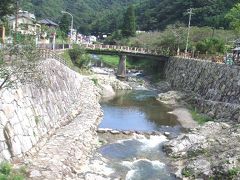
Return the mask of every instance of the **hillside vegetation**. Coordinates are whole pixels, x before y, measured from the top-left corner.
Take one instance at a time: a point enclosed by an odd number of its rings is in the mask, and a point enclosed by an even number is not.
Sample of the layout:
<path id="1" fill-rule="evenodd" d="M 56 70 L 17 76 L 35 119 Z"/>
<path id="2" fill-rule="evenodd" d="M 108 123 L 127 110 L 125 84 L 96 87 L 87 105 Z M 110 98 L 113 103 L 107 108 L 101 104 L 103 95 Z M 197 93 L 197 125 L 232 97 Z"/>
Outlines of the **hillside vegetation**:
<path id="1" fill-rule="evenodd" d="M 27 10 L 35 14 L 39 18 L 49 18 L 58 22 L 62 16 L 61 11 L 64 10 L 70 12 L 74 17 L 74 26 L 81 32 L 86 34 L 91 33 L 101 32 L 108 33 L 112 32 L 112 30 L 118 28 L 121 24 L 123 14 L 129 4 L 138 2 L 140 0 L 22 0 L 20 5 L 22 9 Z"/>
<path id="2" fill-rule="evenodd" d="M 186 13 L 191 6 L 193 9 L 192 25 L 197 26 L 208 26 L 216 28 L 229 28 L 229 23 L 225 17 L 226 14 L 239 0 L 207 0 L 203 1 L 193 0 L 188 1 L 182 0 L 175 1 L 169 0 L 91 0 L 22 0 L 21 5 L 22 9 L 35 13 L 38 18 L 49 18 L 58 22 L 62 16 L 61 11 L 64 10 L 71 12 L 74 17 L 74 26 L 84 34 L 92 34 L 111 33 L 122 27 L 123 21 L 123 15 L 129 5 L 134 3 L 136 12 L 137 24 L 138 29 L 147 31 L 154 30 L 163 30 L 167 25 L 179 22 L 187 24 L 188 22 L 188 16 Z"/>

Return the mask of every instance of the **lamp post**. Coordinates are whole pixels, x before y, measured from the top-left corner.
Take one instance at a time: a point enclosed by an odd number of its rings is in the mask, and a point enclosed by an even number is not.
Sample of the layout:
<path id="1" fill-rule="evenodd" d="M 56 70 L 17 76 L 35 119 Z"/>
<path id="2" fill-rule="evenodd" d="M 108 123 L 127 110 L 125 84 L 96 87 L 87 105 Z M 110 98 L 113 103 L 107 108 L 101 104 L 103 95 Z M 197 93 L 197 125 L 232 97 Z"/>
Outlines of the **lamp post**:
<path id="1" fill-rule="evenodd" d="M 188 50 L 189 36 L 191 24 L 191 20 L 193 13 L 192 11 L 194 10 L 191 8 L 190 8 L 187 13 L 188 15 L 189 13 L 189 17 L 188 30 L 187 39 L 185 51 L 185 57 L 187 54 Z"/>
<path id="2" fill-rule="evenodd" d="M 61 11 L 61 13 L 70 15 L 72 19 L 71 22 L 70 36 L 70 37 L 72 41 L 73 28 L 73 15 L 70 13 L 65 11 Z"/>

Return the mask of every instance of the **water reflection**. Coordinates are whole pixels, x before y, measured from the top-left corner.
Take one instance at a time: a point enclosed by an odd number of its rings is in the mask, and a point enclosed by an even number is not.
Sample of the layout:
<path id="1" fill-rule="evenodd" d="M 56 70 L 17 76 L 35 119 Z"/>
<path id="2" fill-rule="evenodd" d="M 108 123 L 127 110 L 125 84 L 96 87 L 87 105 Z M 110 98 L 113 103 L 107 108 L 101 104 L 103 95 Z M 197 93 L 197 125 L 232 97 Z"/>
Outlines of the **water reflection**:
<path id="1" fill-rule="evenodd" d="M 168 131 L 178 133 L 181 131 L 181 127 L 178 121 L 176 116 L 168 113 L 171 109 L 160 103 L 154 98 L 157 94 L 153 91 L 149 91 L 137 90 L 135 91 L 121 91 L 117 92 L 117 96 L 112 99 L 108 101 L 104 101 L 101 103 L 104 113 L 104 118 L 100 126 L 102 128 L 109 128 L 121 130 L 131 130 L 150 131 L 155 130 L 164 131 Z"/>

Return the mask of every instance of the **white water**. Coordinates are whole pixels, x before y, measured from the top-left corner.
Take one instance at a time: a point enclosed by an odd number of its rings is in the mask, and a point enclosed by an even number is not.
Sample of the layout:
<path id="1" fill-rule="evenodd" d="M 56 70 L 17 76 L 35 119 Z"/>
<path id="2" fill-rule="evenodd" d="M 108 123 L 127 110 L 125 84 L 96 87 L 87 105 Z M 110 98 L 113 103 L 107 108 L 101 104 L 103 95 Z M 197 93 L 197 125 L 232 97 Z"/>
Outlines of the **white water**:
<path id="1" fill-rule="evenodd" d="M 170 175 L 168 170 L 165 164 L 161 162 L 163 154 L 161 151 L 161 146 L 163 142 L 167 141 L 166 136 L 151 136 L 147 138 L 141 135 L 138 135 L 132 139 L 119 140 L 115 143 L 104 146 L 100 149 L 100 153 L 107 159 L 110 160 L 106 164 L 115 172 L 114 174 L 123 178 L 127 180 L 150 180 L 165 179 L 163 180 L 174 179 Z"/>

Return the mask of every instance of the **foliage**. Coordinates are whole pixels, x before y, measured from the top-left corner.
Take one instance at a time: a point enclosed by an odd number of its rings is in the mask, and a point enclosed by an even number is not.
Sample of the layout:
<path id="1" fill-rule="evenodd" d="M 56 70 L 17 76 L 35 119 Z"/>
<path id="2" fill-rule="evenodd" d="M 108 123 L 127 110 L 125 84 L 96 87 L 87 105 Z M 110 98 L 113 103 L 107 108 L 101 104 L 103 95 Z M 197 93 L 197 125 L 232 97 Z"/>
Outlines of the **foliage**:
<path id="1" fill-rule="evenodd" d="M 14 0 L 1 0 L 0 7 L 0 21 L 4 16 L 8 15 L 13 14 L 15 6 L 16 1 Z"/>
<path id="2" fill-rule="evenodd" d="M 6 162 L 2 162 L 0 165 L 0 180 L 24 180 L 26 176 L 26 171 L 22 166 L 21 168 L 16 170 L 17 169 L 13 169 L 12 165 L 10 163 Z"/>
<path id="3" fill-rule="evenodd" d="M 95 78 L 90 79 L 93 81 L 96 86 L 98 85 L 98 80 L 99 79 Z"/>
<path id="4" fill-rule="evenodd" d="M 81 33 L 88 34 L 94 34 L 96 35 L 110 33 L 120 28 L 122 24 L 123 14 L 129 4 L 141 1 L 139 0 L 126 0 L 122 1 L 116 0 L 83 0 L 49 0 L 45 1 L 41 0 L 21 0 L 21 8 L 29 11 L 35 14 L 39 18 L 47 18 L 51 17 L 52 20 L 59 22 L 62 16 L 61 11 L 64 10 L 71 13 L 74 17 L 74 28 L 78 29 Z"/>
<path id="5" fill-rule="evenodd" d="M 237 177 L 235 176 L 239 175 L 240 171 L 240 168 L 238 167 L 234 167 L 236 168 L 229 169 L 228 172 L 228 176 L 232 178 Z"/>
<path id="6" fill-rule="evenodd" d="M 113 32 L 112 35 L 107 38 L 104 42 L 105 43 L 111 45 L 119 44 L 119 42 L 123 40 L 122 31 L 121 30 L 117 30 Z"/>
<path id="7" fill-rule="evenodd" d="M 200 52 L 202 54 L 206 53 L 207 51 L 210 54 L 214 54 L 219 53 L 223 54 L 225 51 L 225 46 L 223 41 L 215 38 L 208 38 L 206 39 L 205 39 L 201 41 L 196 44 L 196 50 Z"/>
<path id="8" fill-rule="evenodd" d="M 62 16 L 61 11 L 65 10 L 72 13 L 74 17 L 74 27 L 84 34 L 91 34 L 98 35 L 111 33 L 121 28 L 124 20 L 123 15 L 130 4 L 134 4 L 136 11 L 137 29 L 147 31 L 162 30 L 166 28 L 169 24 L 173 24 L 179 21 L 184 24 L 188 24 L 188 16 L 186 13 L 188 8 L 192 7 L 194 12 L 191 23 L 195 26 L 208 26 L 217 29 L 222 28 L 229 28 L 229 19 L 224 18 L 229 11 L 235 4 L 239 2 L 238 0 L 188 0 L 190 1 L 182 0 L 173 1 L 171 0 L 126 0 L 122 1 L 116 0 L 67 0 L 50 0 L 46 1 L 40 0 L 21 0 L 21 5 L 22 9 L 32 12 L 39 18 L 52 18 L 52 20 L 59 22 Z"/>
<path id="9" fill-rule="evenodd" d="M 60 30 L 66 34 L 68 34 L 69 31 L 70 21 L 68 17 L 68 15 L 64 14 L 61 19 L 59 25 Z"/>
<path id="10" fill-rule="evenodd" d="M 213 121 L 213 119 L 209 117 L 206 115 L 205 115 L 198 113 L 196 109 L 191 108 L 190 112 L 194 120 L 198 122 L 201 126 L 202 125 L 207 122 L 209 121 Z"/>
<path id="11" fill-rule="evenodd" d="M 122 31 L 122 35 L 125 37 L 135 36 L 136 34 L 136 22 L 135 11 L 133 5 L 129 6 L 124 16 L 124 19 Z"/>
<path id="12" fill-rule="evenodd" d="M 236 32 L 240 33 L 240 3 L 236 4 L 226 15 L 225 17 L 228 21 L 229 20 L 231 28 L 233 28 Z"/>
<path id="13" fill-rule="evenodd" d="M 90 59 L 89 55 L 85 53 L 85 50 L 78 45 L 74 45 L 72 49 L 68 50 L 69 55 L 73 63 L 79 67 L 79 68 L 83 68 L 85 66 L 89 63 Z"/>
<path id="14" fill-rule="evenodd" d="M 0 90 L 8 87 L 18 83 L 24 83 L 39 82 L 43 79 L 41 79 L 41 74 L 42 74 L 38 69 L 39 56 L 39 51 L 35 46 L 34 42 L 29 39 L 24 39 L 24 41 L 20 44 L 18 44 L 14 46 L 5 47 L 2 51 L 2 64 L 0 64 L 0 77 L 1 81 L 0 86 Z"/>
<path id="15" fill-rule="evenodd" d="M 119 60 L 119 56 L 104 55 L 101 55 L 101 61 L 106 65 L 110 67 L 117 68 L 118 66 Z"/>
<path id="16" fill-rule="evenodd" d="M 68 51 L 64 51 L 61 55 L 61 56 L 66 62 L 68 67 L 73 67 L 74 65 L 72 61 Z"/>
<path id="17" fill-rule="evenodd" d="M 191 177 L 193 175 L 191 171 L 187 169 L 183 169 L 182 174 L 183 176 L 187 177 Z"/>
<path id="18" fill-rule="evenodd" d="M 182 22 L 186 24 L 188 23 L 188 16 L 186 13 L 188 8 L 192 7 L 194 14 L 191 21 L 192 25 L 197 26 L 208 26 L 216 28 L 222 27 L 227 28 L 229 23 L 224 19 L 225 14 L 231 9 L 238 0 L 203 0 L 205 1 L 191 0 L 188 1 L 184 0 L 173 1 L 169 0 L 163 0 L 159 2 L 159 0 L 147 0 L 142 3 L 140 3 L 137 9 L 137 13 L 138 19 L 139 29 L 149 31 L 149 30 L 164 29 L 167 25 L 172 24 L 178 21 Z"/>
<path id="19" fill-rule="evenodd" d="M 135 37 L 130 38 L 128 44 L 129 46 L 138 47 L 142 47 L 150 49 L 157 49 L 163 47 L 169 47 L 171 52 L 176 53 L 178 46 L 182 52 L 184 51 L 186 43 L 187 27 L 185 27 L 181 24 L 175 24 L 177 25 L 172 25 L 167 27 L 164 31 L 143 33 L 139 34 Z M 203 41 L 207 39 L 216 39 L 216 40 L 221 48 L 215 49 L 220 52 L 217 53 L 222 53 L 222 46 L 225 45 L 232 46 L 232 42 L 236 39 L 236 35 L 233 31 L 229 30 L 214 30 L 213 34 L 213 29 L 209 27 L 191 27 L 190 35 L 189 43 L 190 41 L 189 49 L 192 50 L 196 47 L 198 43 Z"/>

